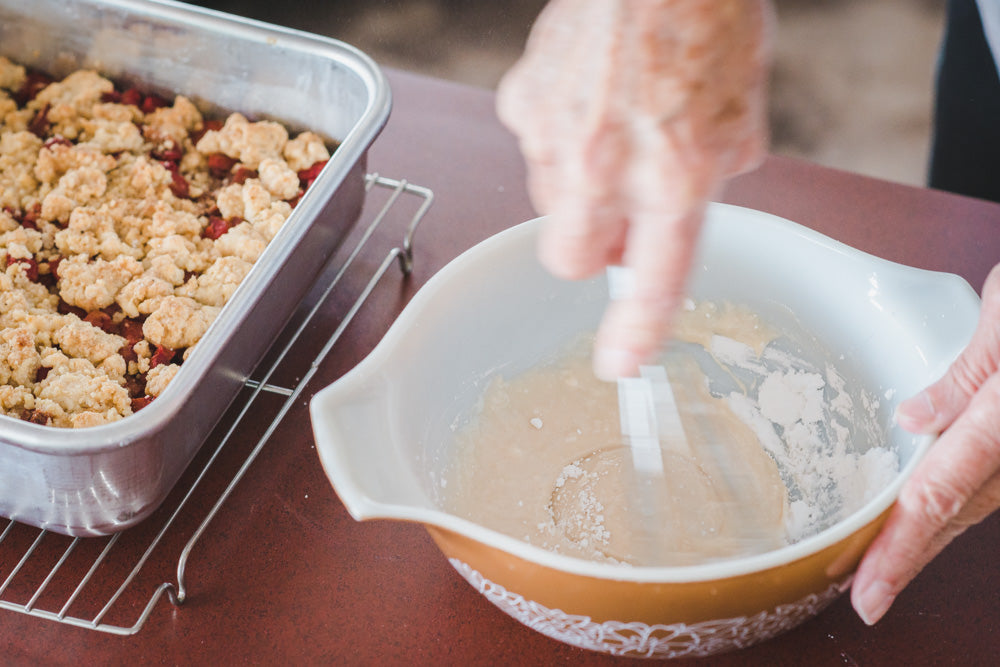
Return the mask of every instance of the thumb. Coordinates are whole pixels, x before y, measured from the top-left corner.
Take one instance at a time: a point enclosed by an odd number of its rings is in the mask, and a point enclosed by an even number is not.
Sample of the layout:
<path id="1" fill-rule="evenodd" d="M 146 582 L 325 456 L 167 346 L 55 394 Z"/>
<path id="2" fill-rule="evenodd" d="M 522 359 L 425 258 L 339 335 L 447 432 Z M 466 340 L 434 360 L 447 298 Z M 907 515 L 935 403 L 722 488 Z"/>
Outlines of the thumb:
<path id="1" fill-rule="evenodd" d="M 941 379 L 918 394 L 901 403 L 897 411 L 897 421 L 904 429 L 916 433 L 938 433 L 949 427 L 966 408 L 972 397 L 989 377 L 997 372 L 1000 362 L 1000 265 L 996 265 L 984 284 L 982 305 L 979 323 L 970 343 Z"/>

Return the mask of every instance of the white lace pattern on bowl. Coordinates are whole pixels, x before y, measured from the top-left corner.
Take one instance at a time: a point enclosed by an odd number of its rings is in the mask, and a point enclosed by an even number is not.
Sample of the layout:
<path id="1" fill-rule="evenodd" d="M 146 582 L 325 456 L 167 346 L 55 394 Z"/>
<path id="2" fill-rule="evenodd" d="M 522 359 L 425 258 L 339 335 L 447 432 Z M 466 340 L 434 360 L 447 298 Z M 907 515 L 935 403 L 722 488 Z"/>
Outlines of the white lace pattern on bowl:
<path id="1" fill-rule="evenodd" d="M 570 645 L 614 655 L 656 658 L 702 657 L 753 645 L 789 630 L 823 610 L 847 588 L 850 580 L 832 584 L 826 590 L 754 615 L 708 621 L 691 624 L 650 625 L 640 622 L 609 621 L 598 623 L 585 616 L 567 614 L 557 609 L 551 609 L 507 590 L 483 577 L 480 573 L 459 559 L 451 558 L 450 563 L 475 589 L 503 611 L 526 626 L 552 638 Z"/>

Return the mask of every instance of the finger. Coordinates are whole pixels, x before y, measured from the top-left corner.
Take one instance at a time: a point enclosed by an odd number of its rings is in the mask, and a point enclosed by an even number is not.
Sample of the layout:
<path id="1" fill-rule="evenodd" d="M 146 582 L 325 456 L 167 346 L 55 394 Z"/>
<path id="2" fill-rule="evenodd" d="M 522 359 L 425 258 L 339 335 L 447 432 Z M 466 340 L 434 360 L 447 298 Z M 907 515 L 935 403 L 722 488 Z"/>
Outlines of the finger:
<path id="1" fill-rule="evenodd" d="M 621 184 L 631 153 L 622 125 L 612 118 L 608 110 L 594 112 L 576 141 L 564 143 L 545 197 L 551 197 L 551 219 L 540 240 L 539 252 L 542 262 L 556 275 L 571 279 L 587 277 L 605 268 L 614 251 L 621 246 L 627 223 L 624 214 Z"/>
<path id="2" fill-rule="evenodd" d="M 950 367 L 944 377 L 916 395 L 901 402 L 897 409 L 896 416 L 897 423 L 906 430 L 915 433 L 938 433 L 948 428 L 965 409 L 983 381 L 980 377 L 983 368 L 973 359 L 980 356 L 976 348 L 970 345 Z"/>
<path id="3" fill-rule="evenodd" d="M 629 227 L 623 263 L 634 271 L 635 291 L 630 297 L 611 303 L 600 325 L 595 342 L 594 369 L 597 376 L 607 380 L 636 374 L 639 366 L 655 356 L 667 337 L 675 310 L 682 298 L 705 208 L 715 180 L 710 157 L 706 164 L 685 164 L 678 134 L 660 127 L 647 127 L 645 144 L 640 147 L 633 166 L 624 177 L 623 184 L 629 207 Z"/>
<path id="4" fill-rule="evenodd" d="M 914 567 L 913 573 L 894 582 L 878 575 L 878 568 L 889 569 L 893 566 L 892 558 L 900 558 L 888 549 L 876 557 L 877 541 L 872 545 L 853 582 L 851 598 L 855 610 L 866 624 L 873 625 L 884 616 L 899 594 L 920 571 L 943 551 L 946 546 L 969 527 L 982 521 L 1000 506 L 1000 476 L 995 476 L 969 502 L 944 529 L 934 534 L 910 561 Z M 883 531 L 891 529 L 894 522 L 902 520 L 895 519 L 895 507 Z M 869 558 L 874 564 L 878 558 L 879 564 L 868 565 Z"/>
<path id="5" fill-rule="evenodd" d="M 968 408 L 942 435 L 905 485 L 884 527 L 865 555 L 858 569 L 852 592 L 854 607 L 866 623 L 874 623 L 885 613 L 895 597 L 930 560 L 967 526 L 984 518 L 1000 501 L 1000 483 L 997 478 L 1000 467 L 1000 410 L 1000 376 L 992 376 L 973 399 Z"/>
<path id="6" fill-rule="evenodd" d="M 606 207 L 590 208 L 575 206 L 567 210 L 560 210 L 551 216 L 542 230 L 539 241 L 539 256 L 544 266 L 555 275 L 567 279 L 581 279 L 596 274 L 610 264 L 617 263 L 621 256 L 626 227 L 625 221 L 615 208 Z"/>
<path id="7" fill-rule="evenodd" d="M 683 218 L 671 220 L 648 214 L 641 213 L 632 219 L 625 252 L 625 264 L 634 271 L 635 283 L 633 294 L 610 304 L 599 328 L 595 343 L 594 368 L 598 377 L 608 380 L 635 374 L 640 366 L 659 352 L 668 333 L 675 310 L 682 298 L 703 213 L 701 208 Z"/>
<path id="8" fill-rule="evenodd" d="M 550 218 L 539 239 L 539 256 L 543 264 L 555 275 L 568 279 L 584 278 L 599 272 L 621 255 L 627 224 L 615 192 L 607 189 L 607 184 L 589 182 L 580 178 L 571 182 L 549 183 L 549 191 L 538 196 L 550 203 Z"/>
<path id="9" fill-rule="evenodd" d="M 989 377 L 996 373 L 1000 364 L 1000 289 L 1000 264 L 990 272 L 984 287 L 980 321 L 969 345 L 951 366 L 943 378 L 915 396 L 901 403 L 897 411 L 897 420 L 902 427 L 912 432 L 925 433 L 935 433 L 946 429 L 968 405 L 972 397 Z"/>
<path id="10" fill-rule="evenodd" d="M 571 148 L 551 149 L 548 158 L 533 158 L 527 150 L 523 151 L 527 159 L 529 195 L 537 211 L 549 217 L 539 240 L 539 256 L 542 262 L 553 274 L 568 279 L 578 279 L 592 275 L 620 258 L 627 224 L 623 214 L 620 187 L 621 171 L 629 153 L 618 132 L 610 127 L 596 127 L 593 135 L 564 143 Z"/>

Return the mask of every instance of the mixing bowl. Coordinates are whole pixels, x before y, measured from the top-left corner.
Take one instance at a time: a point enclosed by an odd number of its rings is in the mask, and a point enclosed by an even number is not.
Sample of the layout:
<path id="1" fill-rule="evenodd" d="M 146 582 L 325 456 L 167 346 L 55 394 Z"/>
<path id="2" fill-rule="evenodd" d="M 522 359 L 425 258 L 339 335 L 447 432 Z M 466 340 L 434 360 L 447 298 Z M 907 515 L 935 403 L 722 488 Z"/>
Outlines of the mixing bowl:
<path id="1" fill-rule="evenodd" d="M 877 398 L 872 406 L 884 442 L 871 443 L 894 451 L 900 468 L 882 488 L 869 489 L 864 504 L 816 533 L 770 552 L 684 566 L 646 567 L 582 560 L 543 549 L 443 510 L 448 466 L 455 460 L 455 428 L 469 418 L 488 381 L 498 373 L 510 378 L 534 366 L 598 323 L 608 298 L 604 278 L 566 282 L 550 276 L 536 259 L 536 240 L 544 219 L 531 220 L 490 238 L 455 259 L 422 287 L 369 357 L 335 383 L 315 394 L 310 407 L 320 460 L 338 495 L 355 520 L 386 518 L 423 523 L 452 565 L 488 600 L 530 628 L 567 643 L 607 653 L 660 657 L 701 656 L 747 646 L 774 636 L 817 614 L 845 590 L 865 549 L 877 533 L 900 488 L 934 438 L 908 434 L 891 422 L 896 404 L 940 376 L 969 340 L 980 312 L 978 296 L 960 277 L 898 265 L 866 254 L 789 221 L 745 208 L 714 204 L 709 209 L 689 286 L 691 297 L 743 303 L 772 321 L 788 321 L 790 314 L 828 350 L 846 373 Z"/>

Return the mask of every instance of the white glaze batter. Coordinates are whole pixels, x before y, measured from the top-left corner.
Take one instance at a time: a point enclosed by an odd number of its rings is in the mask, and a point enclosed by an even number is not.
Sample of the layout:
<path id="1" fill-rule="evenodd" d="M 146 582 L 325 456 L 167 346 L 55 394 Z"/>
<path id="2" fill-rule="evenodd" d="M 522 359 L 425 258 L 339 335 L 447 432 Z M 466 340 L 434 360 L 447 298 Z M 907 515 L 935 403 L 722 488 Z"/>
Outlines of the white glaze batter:
<path id="1" fill-rule="evenodd" d="M 811 428 L 827 419 L 828 402 L 849 419 L 853 407 L 842 387 L 826 401 L 824 374 L 800 369 L 802 361 L 774 369 L 765 359 L 782 356 L 768 348 L 776 333 L 745 308 L 703 303 L 689 305 L 676 324 L 678 338 L 698 344 L 713 354 L 720 376 L 736 390 L 713 395 L 702 367 L 682 350 L 663 357 L 683 423 L 683 434 L 661 434 L 665 476 L 651 480 L 637 477 L 620 432 L 616 384 L 597 381 L 590 368 L 590 340 L 579 341 L 560 359 L 511 379 L 495 377 L 484 392 L 478 414 L 456 434 L 456 461 L 447 473 L 444 509 L 537 546 L 580 558 L 640 565 L 683 565 L 771 550 L 821 528 L 847 507 L 854 508 L 865 498 L 870 476 L 895 472 L 895 456 L 875 447 L 867 454 L 865 479 L 848 483 L 861 456 L 846 453 L 843 441 L 833 448 L 840 458 L 835 471 L 821 466 L 807 449 L 824 445 Z M 850 499 L 826 497 L 839 482 L 853 494 Z M 804 450 L 798 461 L 789 455 L 788 437 Z M 837 387 L 844 383 L 832 368 L 825 369 Z M 844 428 L 840 439 L 851 439 L 851 429 Z"/>

